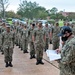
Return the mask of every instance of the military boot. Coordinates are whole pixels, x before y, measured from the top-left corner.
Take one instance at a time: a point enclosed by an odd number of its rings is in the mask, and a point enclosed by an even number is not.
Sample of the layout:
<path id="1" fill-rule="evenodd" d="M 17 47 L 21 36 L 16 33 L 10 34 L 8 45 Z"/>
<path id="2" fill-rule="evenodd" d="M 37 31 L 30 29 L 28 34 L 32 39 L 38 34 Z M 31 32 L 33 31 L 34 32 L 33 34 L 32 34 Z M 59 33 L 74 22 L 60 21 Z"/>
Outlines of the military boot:
<path id="1" fill-rule="evenodd" d="M 25 51 L 22 52 L 25 53 Z"/>
<path id="2" fill-rule="evenodd" d="M 9 66 L 12 67 L 13 67 L 12 63 L 10 62 L 9 61 Z"/>
<path id="3" fill-rule="evenodd" d="M 24 52 L 25 53 L 29 53 L 26 49 Z"/>
<path id="4" fill-rule="evenodd" d="M 5 51 L 1 50 L 2 54 L 1 52 L 2 56 L 4 53 L 4 52 Z"/>
<path id="5" fill-rule="evenodd" d="M 31 60 L 33 58 L 31 54 L 30 57 Z"/>
<path id="6" fill-rule="evenodd" d="M 0 53 L 3 55 L 4 53 L 5 52 Z"/>
<path id="7" fill-rule="evenodd" d="M 43 64 L 42 59 L 39 60 L 40 64 L 42 64 L 43 66 L 44 62 Z"/>
<path id="8" fill-rule="evenodd" d="M 35 55 L 31 56 L 34 58 L 35 58 Z"/>
<path id="9" fill-rule="evenodd" d="M 16 45 L 17 46 L 18 46 L 17 42 Z"/>
<path id="10" fill-rule="evenodd" d="M 26 50 L 24 50 L 23 53 L 30 53 Z"/>
<path id="11" fill-rule="evenodd" d="M 8 67 L 9 65 L 7 61 L 5 67 Z"/>
<path id="12" fill-rule="evenodd" d="M 39 60 L 37 60 L 36 65 L 40 64 L 39 63 Z"/>

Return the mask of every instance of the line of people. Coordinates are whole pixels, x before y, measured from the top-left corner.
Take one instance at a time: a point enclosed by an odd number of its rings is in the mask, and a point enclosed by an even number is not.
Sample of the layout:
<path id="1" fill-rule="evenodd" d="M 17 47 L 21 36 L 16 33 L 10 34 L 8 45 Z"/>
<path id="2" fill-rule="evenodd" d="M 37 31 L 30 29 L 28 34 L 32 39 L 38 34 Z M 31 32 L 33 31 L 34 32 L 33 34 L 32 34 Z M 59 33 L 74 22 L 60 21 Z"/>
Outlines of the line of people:
<path id="1" fill-rule="evenodd" d="M 1 34 L 0 39 L 0 49 L 2 53 L 3 55 L 4 53 L 4 56 L 5 60 L 4 58 L 6 65 L 4 66 L 9 67 L 7 66 L 13 67 L 12 62 L 13 49 L 15 44 L 17 44 L 15 45 L 20 47 L 23 52 L 24 53 L 30 53 L 30 59 L 35 58 L 36 58 L 36 65 L 40 64 L 44 64 L 42 60 L 43 58 L 43 51 L 46 51 L 49 47 L 50 41 L 52 41 L 53 46 L 53 50 L 56 50 L 59 46 L 59 40 L 60 42 L 58 35 L 62 29 L 63 28 L 59 27 L 59 23 L 55 23 L 54 27 L 52 24 L 52 26 L 48 26 L 47 22 L 45 26 L 46 27 L 43 27 L 41 22 L 31 23 L 30 24 L 30 25 L 17 22 L 18 23 L 13 23 L 13 24 L 12 26 L 7 23 L 2 23 L 0 26 L 0 36 Z M 73 34 L 75 33 L 74 28 L 75 26 L 73 26 Z M 29 50 L 31 51 L 28 52 L 28 44 L 30 48 Z M 70 24 L 66 23 L 67 26 L 70 26 L 68 25 Z M 65 26 L 65 23 L 64 24 Z"/>
<path id="2" fill-rule="evenodd" d="M 23 53 L 30 53 L 30 59 L 35 58 L 36 58 L 36 65 L 41 64 L 45 64 L 42 62 L 43 54 L 43 50 L 46 49 L 44 50 L 48 49 L 48 45 L 49 43 L 48 39 L 46 45 L 45 42 L 47 38 L 49 39 L 49 34 L 50 36 L 49 31 L 50 30 L 45 29 L 48 31 L 46 32 L 44 27 L 43 27 L 41 22 L 39 23 L 35 23 L 37 24 L 33 23 L 32 25 L 32 23 L 29 25 L 17 22 L 18 23 L 13 23 L 13 25 L 11 25 L 7 23 L 2 22 L 0 26 L 0 50 L 2 53 L 3 55 L 4 53 L 4 60 L 6 64 L 5 67 L 9 67 L 7 66 L 13 67 L 12 62 L 13 49 L 15 44 L 17 44 L 15 45 L 20 47 L 23 52 Z M 30 51 L 28 52 L 28 44 L 30 48 Z M 48 26 L 46 23 L 46 27 L 48 28 Z"/>

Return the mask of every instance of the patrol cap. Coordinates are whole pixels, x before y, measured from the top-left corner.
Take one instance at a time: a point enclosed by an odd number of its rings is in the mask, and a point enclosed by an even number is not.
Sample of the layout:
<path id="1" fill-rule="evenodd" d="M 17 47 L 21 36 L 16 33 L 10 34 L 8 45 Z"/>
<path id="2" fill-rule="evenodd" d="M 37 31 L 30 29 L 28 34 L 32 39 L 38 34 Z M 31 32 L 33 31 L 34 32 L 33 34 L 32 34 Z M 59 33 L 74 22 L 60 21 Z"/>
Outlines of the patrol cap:
<path id="1" fill-rule="evenodd" d="M 72 31 L 72 29 L 68 26 L 63 26 L 61 32 L 57 35 L 59 36 L 63 36 L 66 32 L 71 33 Z"/>

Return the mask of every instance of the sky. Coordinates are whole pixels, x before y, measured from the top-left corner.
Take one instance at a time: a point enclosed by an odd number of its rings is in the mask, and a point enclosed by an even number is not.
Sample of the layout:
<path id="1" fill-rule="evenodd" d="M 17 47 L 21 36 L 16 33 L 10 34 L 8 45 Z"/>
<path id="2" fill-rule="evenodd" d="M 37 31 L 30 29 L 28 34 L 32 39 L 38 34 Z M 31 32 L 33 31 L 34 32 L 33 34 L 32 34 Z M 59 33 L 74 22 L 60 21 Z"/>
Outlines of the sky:
<path id="1" fill-rule="evenodd" d="M 26 0 L 28 1 L 35 2 L 39 4 L 39 6 L 42 6 L 46 8 L 47 9 L 53 9 L 51 8 L 56 7 L 58 10 L 59 11 L 71 12 L 75 12 L 75 0 Z M 9 0 L 9 7 L 8 5 L 7 11 L 11 10 L 15 12 L 16 12 L 19 6 L 19 4 L 24 0 Z"/>

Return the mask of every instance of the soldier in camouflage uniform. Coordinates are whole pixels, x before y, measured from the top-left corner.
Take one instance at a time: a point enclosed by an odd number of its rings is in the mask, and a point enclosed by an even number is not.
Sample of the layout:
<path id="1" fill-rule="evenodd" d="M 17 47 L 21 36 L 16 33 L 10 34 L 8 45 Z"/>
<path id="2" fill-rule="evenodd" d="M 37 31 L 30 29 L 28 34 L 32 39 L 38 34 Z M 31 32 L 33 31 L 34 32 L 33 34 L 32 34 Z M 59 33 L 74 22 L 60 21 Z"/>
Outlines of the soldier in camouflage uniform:
<path id="1" fill-rule="evenodd" d="M 2 31 L 2 20 L 0 20 L 0 53 L 2 50 L 2 35 L 1 37 Z"/>
<path id="2" fill-rule="evenodd" d="M 75 34 L 75 22 L 73 25 L 72 32 L 74 36 Z"/>
<path id="3" fill-rule="evenodd" d="M 38 26 L 38 22 L 36 22 L 35 27 L 36 29 Z"/>
<path id="4" fill-rule="evenodd" d="M 21 43 L 20 45 L 21 41 L 21 32 L 22 22 L 18 28 L 18 45 L 20 49 L 21 47 Z"/>
<path id="5" fill-rule="evenodd" d="M 9 67 L 7 66 L 13 67 L 12 63 L 12 59 L 13 49 L 14 47 L 13 46 L 14 36 L 12 31 L 10 30 L 10 26 L 7 26 L 6 31 L 5 30 L 2 34 L 2 44 L 4 53 L 5 63 L 6 63 L 5 67 Z"/>
<path id="6" fill-rule="evenodd" d="M 16 22 L 15 33 L 15 43 L 17 47 L 18 45 L 18 34 L 19 22 Z"/>
<path id="7" fill-rule="evenodd" d="M 19 42 L 18 44 L 19 38 L 19 29 L 20 25 L 17 25 L 16 28 L 16 34 L 15 32 L 16 36 L 15 34 L 16 39 L 15 37 L 16 42 L 16 46 L 19 46 Z"/>
<path id="8" fill-rule="evenodd" d="M 2 31 L 2 27 L 0 25 L 0 50 L 1 52 L 2 44 L 2 35 L 1 37 Z"/>
<path id="9" fill-rule="evenodd" d="M 25 25 L 22 31 L 22 41 L 23 45 L 22 43 L 23 48 L 22 46 L 23 50 L 23 53 L 28 53 L 27 48 L 28 50 L 28 33 L 27 26 Z"/>
<path id="10" fill-rule="evenodd" d="M 49 46 L 49 40 L 50 34 L 50 30 L 48 26 L 48 24 L 46 24 L 44 28 L 46 36 L 45 48 L 45 52 L 48 48 Z"/>
<path id="11" fill-rule="evenodd" d="M 3 21 L 1 30 L 2 32 L 6 31 L 6 23 L 4 22 Z M 2 54 L 4 54 L 3 50 L 3 46 L 1 49 Z"/>
<path id="12" fill-rule="evenodd" d="M 65 38 L 67 38 L 64 46 L 63 47 L 61 51 L 61 59 L 59 64 L 60 70 L 60 75 L 75 75 L 75 38 L 72 34 L 72 32 L 71 28 L 67 26 L 67 28 L 66 26 L 60 34 L 62 34 L 59 36 L 65 36 Z"/>
<path id="13" fill-rule="evenodd" d="M 6 23 L 3 23 L 2 26 L 2 31 L 3 33 L 6 29 Z"/>
<path id="14" fill-rule="evenodd" d="M 35 24 L 32 24 L 31 27 L 28 32 L 29 36 L 29 40 L 30 50 L 30 59 L 35 58 L 35 51 L 34 44 L 32 40 L 32 35 L 34 30 Z"/>
<path id="15" fill-rule="evenodd" d="M 60 33 L 60 28 L 58 23 L 56 23 L 53 29 L 52 38 L 53 50 L 57 49 L 59 46 L 59 36 L 58 38 L 57 34 Z"/>
<path id="16" fill-rule="evenodd" d="M 43 52 L 45 45 L 45 32 L 42 27 L 42 23 L 39 23 L 38 26 L 38 28 L 34 30 L 32 40 L 33 38 L 34 45 L 35 43 L 36 56 L 36 61 L 37 59 L 36 65 L 41 64 L 45 64 L 42 62 L 43 56 Z"/>
<path id="17" fill-rule="evenodd" d="M 20 40 L 19 46 L 21 49 L 22 50 L 23 50 L 22 45 L 23 44 L 22 41 L 22 36 L 23 36 L 22 32 L 24 25 L 23 23 L 22 23 L 19 29 L 19 42 Z"/>
<path id="18" fill-rule="evenodd" d="M 55 25 L 51 24 L 49 30 L 50 28 L 49 32 L 50 30 L 50 44 L 52 44 L 52 35 L 54 26 Z"/>

